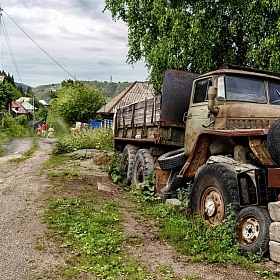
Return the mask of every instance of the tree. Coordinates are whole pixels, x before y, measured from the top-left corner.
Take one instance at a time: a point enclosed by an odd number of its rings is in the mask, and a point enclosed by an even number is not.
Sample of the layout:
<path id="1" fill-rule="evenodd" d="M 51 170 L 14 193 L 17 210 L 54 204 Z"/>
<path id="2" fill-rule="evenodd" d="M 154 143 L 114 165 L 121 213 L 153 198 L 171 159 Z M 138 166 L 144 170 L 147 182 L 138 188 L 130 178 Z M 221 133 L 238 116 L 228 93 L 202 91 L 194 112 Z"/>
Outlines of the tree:
<path id="1" fill-rule="evenodd" d="M 114 20 L 122 20 L 128 25 L 128 63 L 134 63 L 143 58 L 150 73 L 150 79 L 158 91 L 161 86 L 164 70 L 171 68 L 199 73 L 213 70 L 224 64 L 233 64 L 273 71 L 280 72 L 280 16 L 280 2 L 276 0 L 254 0 L 250 1 L 238 0 L 143 0 L 106 0 L 105 10 L 109 10 Z"/>
<path id="2" fill-rule="evenodd" d="M 20 97 L 21 95 L 20 91 L 14 86 L 9 82 L 4 79 L 3 83 L 0 83 L 0 106 L 1 110 L 3 108 L 8 109 L 9 105 L 11 102 L 11 101 L 16 99 Z"/>
<path id="3" fill-rule="evenodd" d="M 101 91 L 95 88 L 85 85 L 78 81 L 67 80 L 62 82 L 62 87 L 56 92 L 58 97 L 52 100 L 52 109 L 56 112 L 69 124 L 73 124 L 77 121 L 87 123 L 90 119 L 94 119 L 98 110 L 105 104 L 105 100 Z"/>

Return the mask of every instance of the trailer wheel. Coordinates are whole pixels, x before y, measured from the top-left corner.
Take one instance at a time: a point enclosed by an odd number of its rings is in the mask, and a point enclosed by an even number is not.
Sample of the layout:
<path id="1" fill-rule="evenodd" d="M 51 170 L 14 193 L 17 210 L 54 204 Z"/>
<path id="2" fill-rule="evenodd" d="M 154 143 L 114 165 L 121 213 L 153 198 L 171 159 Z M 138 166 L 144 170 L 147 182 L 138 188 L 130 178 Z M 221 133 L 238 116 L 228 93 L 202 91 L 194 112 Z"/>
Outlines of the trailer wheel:
<path id="1" fill-rule="evenodd" d="M 144 182 L 145 180 L 151 172 L 155 170 L 154 161 L 154 159 L 148 149 L 139 149 L 136 154 L 134 160 L 132 170 L 132 184 L 138 184 Z"/>
<path id="2" fill-rule="evenodd" d="M 274 162 L 280 165 L 280 119 L 278 119 L 270 128 L 268 132 L 267 139 L 267 145 L 268 151 L 270 155 Z"/>
<path id="3" fill-rule="evenodd" d="M 271 219 L 267 210 L 256 206 L 249 206 L 242 209 L 237 215 L 236 220 L 238 223 L 237 236 L 237 240 L 240 246 L 245 254 L 250 253 L 257 253 L 261 251 L 264 251 L 268 249 L 269 241 L 269 227 L 271 223 Z"/>
<path id="4" fill-rule="evenodd" d="M 121 165 L 122 169 L 126 172 L 126 183 L 129 184 L 131 183 L 132 175 L 132 170 L 134 159 L 138 149 L 140 149 L 136 146 L 132 146 L 134 145 L 127 144 L 124 149 L 122 155 L 121 161 Z"/>
<path id="5" fill-rule="evenodd" d="M 164 170 L 172 170 L 176 168 L 181 167 L 185 164 L 186 160 L 186 156 L 184 152 L 184 148 L 181 148 L 176 150 L 168 152 L 162 155 L 158 158 L 158 162 L 161 169 Z"/>
<path id="6" fill-rule="evenodd" d="M 236 171 L 232 169 L 229 165 L 220 163 L 215 163 L 204 166 L 197 175 L 194 180 L 193 188 L 191 196 L 191 210 L 194 212 L 200 212 L 209 225 L 216 225 L 222 222 L 226 215 L 227 206 L 230 204 L 233 206 L 233 210 L 236 211 L 238 207 L 238 188 L 237 175 Z"/>

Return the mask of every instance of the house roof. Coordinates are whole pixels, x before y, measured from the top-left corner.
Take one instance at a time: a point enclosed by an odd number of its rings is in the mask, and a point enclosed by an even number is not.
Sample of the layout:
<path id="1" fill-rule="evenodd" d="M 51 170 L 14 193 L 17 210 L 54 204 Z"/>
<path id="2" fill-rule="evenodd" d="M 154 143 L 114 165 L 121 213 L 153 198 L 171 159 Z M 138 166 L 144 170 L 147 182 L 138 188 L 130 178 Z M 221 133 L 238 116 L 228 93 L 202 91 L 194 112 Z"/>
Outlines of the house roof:
<path id="1" fill-rule="evenodd" d="M 127 105 L 133 103 L 154 97 L 154 90 L 152 85 L 148 82 L 137 82 L 137 81 L 133 83 L 123 91 L 100 109 L 99 109 L 97 113 L 104 114 L 108 114 L 112 113 L 113 114 L 115 110 L 119 108 Z"/>
<path id="2" fill-rule="evenodd" d="M 13 101 L 12 102 L 11 107 L 12 111 L 18 114 L 28 114 L 28 112 L 19 102 Z"/>
<path id="3" fill-rule="evenodd" d="M 32 106 L 29 102 L 26 101 L 21 104 L 26 110 L 31 111 L 29 110 L 34 110 L 35 108 L 35 110 L 38 108 L 34 107 L 33 108 L 33 104 Z"/>
<path id="4" fill-rule="evenodd" d="M 26 102 L 28 102 L 32 99 L 29 97 L 25 97 L 23 96 L 18 99 L 16 101 L 21 103 Z"/>
<path id="5" fill-rule="evenodd" d="M 49 106 L 49 104 L 44 100 L 39 100 L 40 103 L 44 106 Z"/>

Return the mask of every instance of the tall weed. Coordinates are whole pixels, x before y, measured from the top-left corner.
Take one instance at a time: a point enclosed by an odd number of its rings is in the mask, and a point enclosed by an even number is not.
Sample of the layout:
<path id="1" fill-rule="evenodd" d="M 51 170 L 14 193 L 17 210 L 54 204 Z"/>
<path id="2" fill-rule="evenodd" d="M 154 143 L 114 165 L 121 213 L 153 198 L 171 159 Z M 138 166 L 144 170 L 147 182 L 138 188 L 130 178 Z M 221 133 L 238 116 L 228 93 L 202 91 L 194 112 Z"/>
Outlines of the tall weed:
<path id="1" fill-rule="evenodd" d="M 54 150 L 54 154 L 59 154 L 72 152 L 76 150 L 83 149 L 96 149 L 104 151 L 108 151 L 113 150 L 114 144 L 114 138 L 112 130 L 103 128 L 99 129 L 90 130 L 86 131 L 76 132 L 72 134 L 67 134 L 60 138 L 59 142 Z"/>

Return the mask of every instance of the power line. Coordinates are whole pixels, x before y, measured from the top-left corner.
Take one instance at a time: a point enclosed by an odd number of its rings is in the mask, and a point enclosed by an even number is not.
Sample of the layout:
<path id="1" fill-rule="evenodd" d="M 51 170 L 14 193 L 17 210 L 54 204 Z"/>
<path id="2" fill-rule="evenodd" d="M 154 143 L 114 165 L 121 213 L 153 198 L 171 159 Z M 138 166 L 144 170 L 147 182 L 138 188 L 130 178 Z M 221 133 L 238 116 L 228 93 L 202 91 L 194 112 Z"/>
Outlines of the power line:
<path id="1" fill-rule="evenodd" d="M 20 74 L 15 58 L 12 48 L 9 38 L 6 27 L 4 21 L 3 17 L 2 19 L 1 17 L 2 27 L 3 33 L 6 40 L 7 45 L 13 62 L 15 68 L 21 83 L 22 83 L 22 80 Z"/>
<path id="2" fill-rule="evenodd" d="M 8 14 L 4 9 L 0 8 L 1 13 L 3 11 L 14 23 L 15 24 L 16 24 L 19 29 L 38 47 L 52 60 L 62 69 L 70 76 L 75 80 L 77 79 L 69 72 L 58 62 L 42 48 L 39 44 L 28 35 L 19 25 L 16 21 L 12 19 L 12 17 L 8 15 Z"/>

